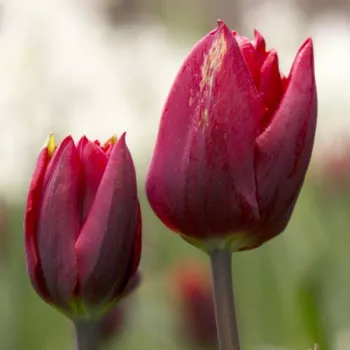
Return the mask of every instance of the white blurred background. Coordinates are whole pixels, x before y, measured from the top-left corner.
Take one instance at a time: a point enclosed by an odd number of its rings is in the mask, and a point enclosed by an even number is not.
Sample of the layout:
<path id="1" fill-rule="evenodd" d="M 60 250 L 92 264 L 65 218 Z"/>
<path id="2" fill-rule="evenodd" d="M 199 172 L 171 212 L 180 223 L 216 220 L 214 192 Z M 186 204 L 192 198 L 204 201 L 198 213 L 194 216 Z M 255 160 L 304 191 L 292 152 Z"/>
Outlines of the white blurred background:
<path id="1" fill-rule="evenodd" d="M 83 133 L 93 139 L 107 139 L 112 134 L 127 131 L 127 140 L 137 163 L 143 170 L 147 167 L 155 138 L 163 102 L 179 67 L 192 45 L 209 30 L 215 27 L 217 17 L 225 20 L 229 26 L 250 37 L 254 28 L 262 32 L 269 48 L 276 48 L 279 54 L 281 70 L 286 74 L 299 47 L 308 35 L 315 41 L 316 73 L 319 101 L 319 125 L 317 133 L 316 152 L 345 137 L 350 131 L 350 103 L 349 92 L 350 70 L 350 33 L 349 6 L 347 1 L 307 0 L 292 1 L 284 0 L 269 1 L 257 0 L 241 1 L 221 0 L 213 1 L 121 0 L 5 0 L 1 3 L 0 23 L 0 192 L 12 196 L 22 196 L 26 188 L 35 157 L 50 132 L 57 134 L 59 139 L 70 133 L 79 138 Z"/>

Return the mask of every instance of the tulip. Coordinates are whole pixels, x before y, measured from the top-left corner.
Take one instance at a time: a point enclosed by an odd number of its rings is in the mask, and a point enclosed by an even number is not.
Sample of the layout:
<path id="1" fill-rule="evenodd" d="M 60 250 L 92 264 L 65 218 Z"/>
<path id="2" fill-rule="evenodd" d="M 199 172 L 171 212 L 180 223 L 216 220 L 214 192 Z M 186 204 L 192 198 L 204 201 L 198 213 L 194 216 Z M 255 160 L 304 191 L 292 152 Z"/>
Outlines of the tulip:
<path id="1" fill-rule="evenodd" d="M 288 77 L 281 74 L 278 67 L 278 57 L 275 50 L 267 50 L 263 36 L 256 30 L 253 42 L 231 30 L 220 20 L 217 28 L 208 34 L 195 45 L 180 69 L 164 106 L 155 148 L 147 176 L 146 187 L 148 199 L 156 215 L 171 229 L 188 241 L 210 254 L 219 350 L 239 350 L 238 330 L 234 308 L 231 267 L 231 252 L 255 248 L 282 232 L 290 219 L 310 161 L 316 127 L 317 105 L 312 40 L 307 38 L 297 53 Z"/>
<path id="2" fill-rule="evenodd" d="M 25 212 L 25 243 L 27 267 L 31 281 L 36 291 L 45 301 L 54 306 L 74 320 L 99 318 L 106 310 L 122 296 L 128 283 L 135 275 L 139 264 L 141 245 L 141 216 L 138 202 L 135 171 L 132 159 L 125 142 L 125 134 L 118 141 L 113 137 L 103 145 L 89 141 L 84 135 L 76 146 L 71 136 L 67 136 L 57 148 L 52 135 L 39 155 L 30 186 Z"/>
<path id="3" fill-rule="evenodd" d="M 146 190 L 149 201 L 154 211 L 163 223 L 189 241 L 207 251 L 224 248 L 233 251 L 255 248 L 283 231 L 290 218 L 305 177 L 312 151 L 316 124 L 317 106 L 312 39 L 307 39 L 299 49 L 288 77 L 284 77 L 279 71 L 276 50 L 266 50 L 265 40 L 259 32 L 255 30 L 255 37 L 252 41 L 231 30 L 220 20 L 217 27 L 196 44 L 182 65 L 169 94 L 164 107 L 154 152 L 147 176 Z"/>

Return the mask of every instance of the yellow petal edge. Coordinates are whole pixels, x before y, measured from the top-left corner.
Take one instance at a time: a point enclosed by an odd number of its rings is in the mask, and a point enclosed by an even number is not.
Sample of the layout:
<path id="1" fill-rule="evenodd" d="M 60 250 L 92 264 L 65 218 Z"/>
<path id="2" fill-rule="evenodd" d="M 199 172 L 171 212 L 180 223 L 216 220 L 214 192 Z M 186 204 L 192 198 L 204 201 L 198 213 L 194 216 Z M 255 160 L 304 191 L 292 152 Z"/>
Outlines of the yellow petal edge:
<path id="1" fill-rule="evenodd" d="M 114 145 L 117 141 L 118 140 L 116 135 L 114 135 L 108 139 L 103 145 L 104 147 L 108 145 L 109 144 L 110 144 Z"/>
<path id="2" fill-rule="evenodd" d="M 52 132 L 49 136 L 48 141 L 47 140 L 46 145 L 50 159 L 52 157 L 57 147 L 53 133 Z"/>

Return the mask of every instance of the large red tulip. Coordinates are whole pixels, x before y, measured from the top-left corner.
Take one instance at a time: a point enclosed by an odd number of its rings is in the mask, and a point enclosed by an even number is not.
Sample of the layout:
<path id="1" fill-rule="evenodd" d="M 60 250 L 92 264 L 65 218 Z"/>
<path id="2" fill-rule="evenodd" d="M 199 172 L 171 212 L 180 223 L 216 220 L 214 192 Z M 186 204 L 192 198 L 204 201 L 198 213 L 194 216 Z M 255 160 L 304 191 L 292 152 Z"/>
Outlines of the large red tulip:
<path id="1" fill-rule="evenodd" d="M 232 251 L 254 248 L 283 231 L 289 220 L 305 177 L 313 146 L 317 113 L 317 102 L 314 69 L 313 47 L 311 39 L 307 39 L 298 51 L 288 77 L 284 77 L 279 71 L 277 54 L 275 50 L 266 51 L 264 38 L 257 30 L 252 41 L 232 31 L 220 20 L 217 27 L 197 43 L 184 62 L 175 80 L 164 107 L 157 140 L 147 178 L 146 190 L 150 204 L 163 223 L 186 239 L 206 250 L 226 247 Z"/>
<path id="2" fill-rule="evenodd" d="M 58 308 L 72 318 L 87 317 L 94 317 L 103 312 L 105 308 L 122 296 L 129 281 L 135 274 L 140 260 L 141 240 L 141 218 L 138 200 L 134 165 L 123 135 L 117 142 L 113 137 L 103 146 L 84 137 L 75 145 L 73 139 L 68 135 L 57 148 L 51 135 L 47 145 L 39 155 L 29 191 L 25 212 L 25 242 L 27 266 L 32 283 L 38 293 L 44 300 Z"/>

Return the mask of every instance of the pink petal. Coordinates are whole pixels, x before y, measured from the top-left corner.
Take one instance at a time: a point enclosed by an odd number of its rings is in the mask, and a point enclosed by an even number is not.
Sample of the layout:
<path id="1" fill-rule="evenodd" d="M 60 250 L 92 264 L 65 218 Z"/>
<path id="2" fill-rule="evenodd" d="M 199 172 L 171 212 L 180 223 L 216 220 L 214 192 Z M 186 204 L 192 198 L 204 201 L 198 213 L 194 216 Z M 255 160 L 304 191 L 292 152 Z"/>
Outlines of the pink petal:
<path id="1" fill-rule="evenodd" d="M 88 215 L 92 205 L 94 199 L 103 174 L 105 170 L 107 163 L 107 157 L 101 148 L 96 143 L 89 141 L 85 136 L 78 142 L 77 148 L 80 158 L 82 164 L 82 168 L 84 183 L 82 196 L 81 209 L 81 222 L 83 223 Z"/>
<path id="2" fill-rule="evenodd" d="M 261 66 L 264 60 L 265 60 L 267 55 L 266 48 L 266 43 L 264 38 L 261 33 L 257 30 L 255 28 L 254 33 L 254 39 L 252 42 L 253 45 L 255 49 L 259 63 L 260 63 Z"/>
<path id="3" fill-rule="evenodd" d="M 75 246 L 79 265 L 80 294 L 85 302 L 93 304 L 104 299 L 108 302 L 114 289 L 124 288 L 128 279 L 133 259 L 134 245 L 138 223 L 138 208 L 137 191 L 135 170 L 131 156 L 125 143 L 125 135 L 122 136 L 112 150 L 103 176 L 90 212 Z"/>
<path id="4" fill-rule="evenodd" d="M 25 211 L 24 225 L 25 239 L 25 247 L 27 268 L 32 284 L 39 295 L 49 302 L 51 301 L 44 278 L 42 268 L 39 259 L 37 248 L 37 238 L 38 220 L 40 205 L 42 185 L 46 170 L 50 159 L 49 158 L 47 147 L 45 147 L 40 153 L 38 157 L 30 185 Z"/>
<path id="5" fill-rule="evenodd" d="M 261 64 L 258 59 L 257 53 L 256 53 L 255 49 L 249 39 L 243 36 L 236 34 L 235 37 L 239 46 L 244 59 L 249 69 L 251 75 L 253 79 L 256 86 L 257 88 L 260 84 L 260 68 Z"/>
<path id="6" fill-rule="evenodd" d="M 278 58 L 277 53 L 273 50 L 271 50 L 268 55 L 261 68 L 261 76 L 259 90 L 265 105 L 268 109 L 267 118 L 269 118 L 276 108 L 280 102 L 282 95 L 282 84 L 279 71 L 278 62 Z M 262 129 L 265 128 L 269 120 L 265 119 L 262 124 Z"/>
<path id="7" fill-rule="evenodd" d="M 79 228 L 79 210 L 78 212 L 79 200 L 78 191 L 81 177 L 80 172 L 80 163 L 76 148 L 71 137 L 67 137 L 61 144 L 55 152 L 45 174 L 43 192 L 39 217 L 37 238 L 38 250 L 45 280 L 50 294 L 56 305 L 63 307 L 68 306 L 72 299 L 77 282 L 77 266 L 74 248 L 75 240 L 77 236 Z"/>
<path id="8" fill-rule="evenodd" d="M 316 88 L 314 74 L 313 48 L 311 39 L 308 39 L 301 47 L 294 61 L 288 81 L 287 89 L 277 110 L 269 126 L 257 139 L 256 146 L 256 174 L 259 205 L 262 216 L 262 225 L 265 225 L 269 235 L 279 233 L 285 226 L 292 212 L 298 194 L 302 185 L 311 155 L 315 132 L 317 112 L 317 105 Z"/>
<path id="9" fill-rule="evenodd" d="M 114 288 L 113 293 L 116 299 L 127 296 L 134 288 L 136 288 L 140 281 L 140 273 L 138 269 L 141 257 L 142 243 L 142 223 L 141 212 L 139 202 L 138 205 L 138 218 L 135 238 L 133 252 L 133 256 L 130 262 L 129 268 L 129 272 L 126 274 L 126 278 L 124 282 L 120 284 L 116 284 Z"/>

